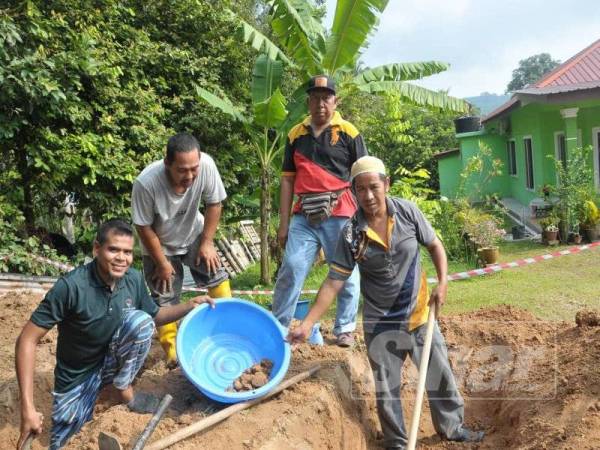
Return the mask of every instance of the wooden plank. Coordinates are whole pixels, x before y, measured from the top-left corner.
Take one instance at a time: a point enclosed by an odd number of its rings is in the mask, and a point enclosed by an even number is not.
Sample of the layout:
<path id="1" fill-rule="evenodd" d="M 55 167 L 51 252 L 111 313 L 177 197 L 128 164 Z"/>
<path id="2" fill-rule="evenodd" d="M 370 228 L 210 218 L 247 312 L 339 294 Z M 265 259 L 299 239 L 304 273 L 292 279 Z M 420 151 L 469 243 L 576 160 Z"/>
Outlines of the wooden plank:
<path id="1" fill-rule="evenodd" d="M 227 250 L 228 256 L 230 256 L 232 261 L 237 268 L 236 270 L 241 273 L 242 271 L 243 273 L 243 266 L 235 254 L 235 253 L 228 239 L 227 238 L 223 238 L 221 242 L 222 242 L 224 246 Z"/>
<path id="2" fill-rule="evenodd" d="M 225 256 L 227 260 L 232 268 L 234 272 L 241 273 L 242 271 L 235 260 L 234 259 L 225 243 L 225 239 L 220 239 L 216 241 L 218 247 Z"/>
<path id="3" fill-rule="evenodd" d="M 247 257 L 252 263 L 256 262 L 256 258 L 254 257 L 253 253 L 243 239 L 240 242 L 243 247 Z"/>
<path id="4" fill-rule="evenodd" d="M 245 270 L 251 263 L 244 251 L 239 241 L 240 240 L 231 240 L 230 244 L 232 252 L 237 259 L 241 267 Z"/>

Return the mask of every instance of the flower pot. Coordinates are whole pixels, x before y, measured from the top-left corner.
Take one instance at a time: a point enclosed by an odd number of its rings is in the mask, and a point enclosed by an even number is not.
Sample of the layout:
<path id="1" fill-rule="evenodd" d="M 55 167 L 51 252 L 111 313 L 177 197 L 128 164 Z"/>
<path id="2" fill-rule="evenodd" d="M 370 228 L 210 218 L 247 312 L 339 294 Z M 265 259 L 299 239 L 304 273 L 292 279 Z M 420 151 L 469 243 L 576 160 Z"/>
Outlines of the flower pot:
<path id="1" fill-rule="evenodd" d="M 582 236 L 578 233 L 577 233 L 573 235 L 572 240 L 574 244 L 580 244 L 582 240 Z"/>
<path id="2" fill-rule="evenodd" d="M 485 247 L 478 250 L 479 255 L 482 261 L 487 265 L 492 264 L 496 264 L 498 260 L 499 256 L 499 247 Z"/>
<path id="3" fill-rule="evenodd" d="M 557 240 L 558 235 L 558 231 L 552 231 L 544 230 L 543 235 L 544 233 L 544 241 L 548 243 L 552 242 Z"/>
<path id="4" fill-rule="evenodd" d="M 599 226 L 596 225 L 592 226 L 580 228 L 586 240 L 591 243 L 592 242 L 596 241 L 599 237 L 599 232 L 598 227 Z"/>

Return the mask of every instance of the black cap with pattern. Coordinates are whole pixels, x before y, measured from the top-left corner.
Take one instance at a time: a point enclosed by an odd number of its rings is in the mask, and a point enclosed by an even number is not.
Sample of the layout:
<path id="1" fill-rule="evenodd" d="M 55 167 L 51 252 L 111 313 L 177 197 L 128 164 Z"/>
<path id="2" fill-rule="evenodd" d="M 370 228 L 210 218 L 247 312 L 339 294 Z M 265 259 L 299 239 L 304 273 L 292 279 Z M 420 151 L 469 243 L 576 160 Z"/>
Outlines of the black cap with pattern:
<path id="1" fill-rule="evenodd" d="M 331 91 L 335 96 L 336 90 L 334 81 L 329 77 L 325 75 L 318 75 L 313 77 L 309 81 L 307 91 L 305 92 L 309 93 L 314 90 L 319 89 L 325 89 Z"/>

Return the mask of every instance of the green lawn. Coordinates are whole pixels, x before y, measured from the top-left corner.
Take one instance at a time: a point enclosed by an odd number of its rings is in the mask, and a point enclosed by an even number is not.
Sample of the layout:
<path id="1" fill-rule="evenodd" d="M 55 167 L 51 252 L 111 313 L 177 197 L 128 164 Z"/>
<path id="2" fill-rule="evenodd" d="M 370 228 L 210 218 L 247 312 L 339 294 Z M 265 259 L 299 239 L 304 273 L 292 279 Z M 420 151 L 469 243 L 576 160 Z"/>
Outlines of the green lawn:
<path id="1" fill-rule="evenodd" d="M 596 281 L 600 280 L 600 249 L 594 248 L 575 255 L 569 255 L 527 266 L 504 270 L 498 273 L 450 283 L 447 303 L 443 310 L 443 314 L 455 314 L 493 305 L 508 304 L 529 310 L 542 319 L 565 320 L 573 320 L 576 311 L 583 307 L 600 307 L 599 293 L 600 288 L 596 286 Z M 568 247 L 545 247 L 540 244 L 527 241 L 513 242 L 501 245 L 500 262 L 507 262 L 522 258 L 544 254 Z M 257 263 L 244 273 L 232 280 L 232 289 L 269 289 L 273 286 L 259 286 L 259 267 Z M 304 289 L 317 289 L 329 270 L 325 264 L 312 269 Z M 423 251 L 423 264 L 429 277 L 435 276 L 435 271 L 426 251 Z M 452 262 L 449 269 L 450 273 L 472 269 L 472 266 Z M 271 301 L 271 296 L 243 296 L 264 305 Z M 333 317 L 333 307 L 328 316 Z M 302 296 L 310 299 L 315 296 Z"/>

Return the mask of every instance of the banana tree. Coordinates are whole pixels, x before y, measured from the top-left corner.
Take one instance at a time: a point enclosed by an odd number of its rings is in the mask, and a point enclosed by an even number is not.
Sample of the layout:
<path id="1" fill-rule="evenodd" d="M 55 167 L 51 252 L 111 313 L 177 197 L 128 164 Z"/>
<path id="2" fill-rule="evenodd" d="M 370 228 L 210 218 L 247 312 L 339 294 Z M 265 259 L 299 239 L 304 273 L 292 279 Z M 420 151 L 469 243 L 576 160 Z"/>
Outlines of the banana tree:
<path id="1" fill-rule="evenodd" d="M 306 81 L 313 75 L 326 74 L 333 77 L 342 92 L 363 91 L 374 95 L 391 90 L 397 91 L 401 99 L 415 104 L 462 112 L 468 111 L 469 105 L 464 101 L 408 83 L 407 81 L 416 80 L 447 70 L 450 65 L 436 61 L 386 64 L 378 67 L 362 69 L 359 63 L 359 59 L 378 23 L 379 17 L 385 10 L 389 0 L 338 0 L 332 29 L 327 34 L 319 18 L 323 16 L 312 0 L 270 0 L 270 24 L 276 43 L 230 11 L 226 11 L 239 25 L 241 40 L 261 53 L 254 67 L 252 85 L 252 115 L 245 116 L 242 108 L 235 106 L 225 97 L 219 97 L 204 89 L 198 87 L 198 93 L 201 98 L 247 126 L 253 136 L 261 170 L 261 282 L 268 283 L 270 279 L 268 260 L 268 223 L 271 201 L 272 162 L 281 147 L 282 137 L 306 112 L 305 94 L 306 84 L 298 87 L 287 104 L 279 89 L 284 64 Z"/>
<path id="2" fill-rule="evenodd" d="M 268 50 L 268 57 L 282 61 L 295 70 L 306 80 L 311 76 L 322 73 L 333 77 L 343 93 L 355 89 L 372 94 L 393 90 L 399 93 L 401 99 L 417 105 L 433 107 L 462 113 L 468 111 L 470 105 L 463 100 L 451 97 L 443 92 L 436 92 L 407 82 L 424 78 L 448 70 L 449 64 L 437 61 L 403 63 L 392 63 L 372 68 L 360 68 L 359 59 L 368 44 L 368 38 L 375 30 L 379 22 L 379 16 L 384 13 L 389 0 L 338 0 L 331 30 L 327 33 L 319 19 L 321 15 L 318 9 L 311 0 L 271 0 L 270 23 L 276 43 L 270 40 L 252 28 L 249 24 L 238 19 L 243 30 L 243 40 L 257 48 Z M 291 101 L 289 111 L 303 110 L 295 101 Z M 302 96 L 300 102 L 305 103 Z"/>
<path id="3" fill-rule="evenodd" d="M 279 88 L 283 71 L 282 62 L 274 60 L 267 54 L 261 54 L 256 60 L 253 71 L 251 91 L 252 103 L 252 110 L 249 115 L 245 113 L 242 107 L 236 106 L 225 96 L 218 96 L 203 88 L 197 87 L 197 95 L 208 103 L 245 125 L 252 139 L 252 143 L 259 161 L 260 171 L 260 228 L 261 250 L 261 283 L 268 284 L 271 280 L 269 262 L 269 250 L 268 241 L 269 219 L 271 211 L 271 192 L 273 172 L 273 161 L 282 148 L 282 141 L 283 125 L 288 114 L 286 107 L 287 103 Z"/>

